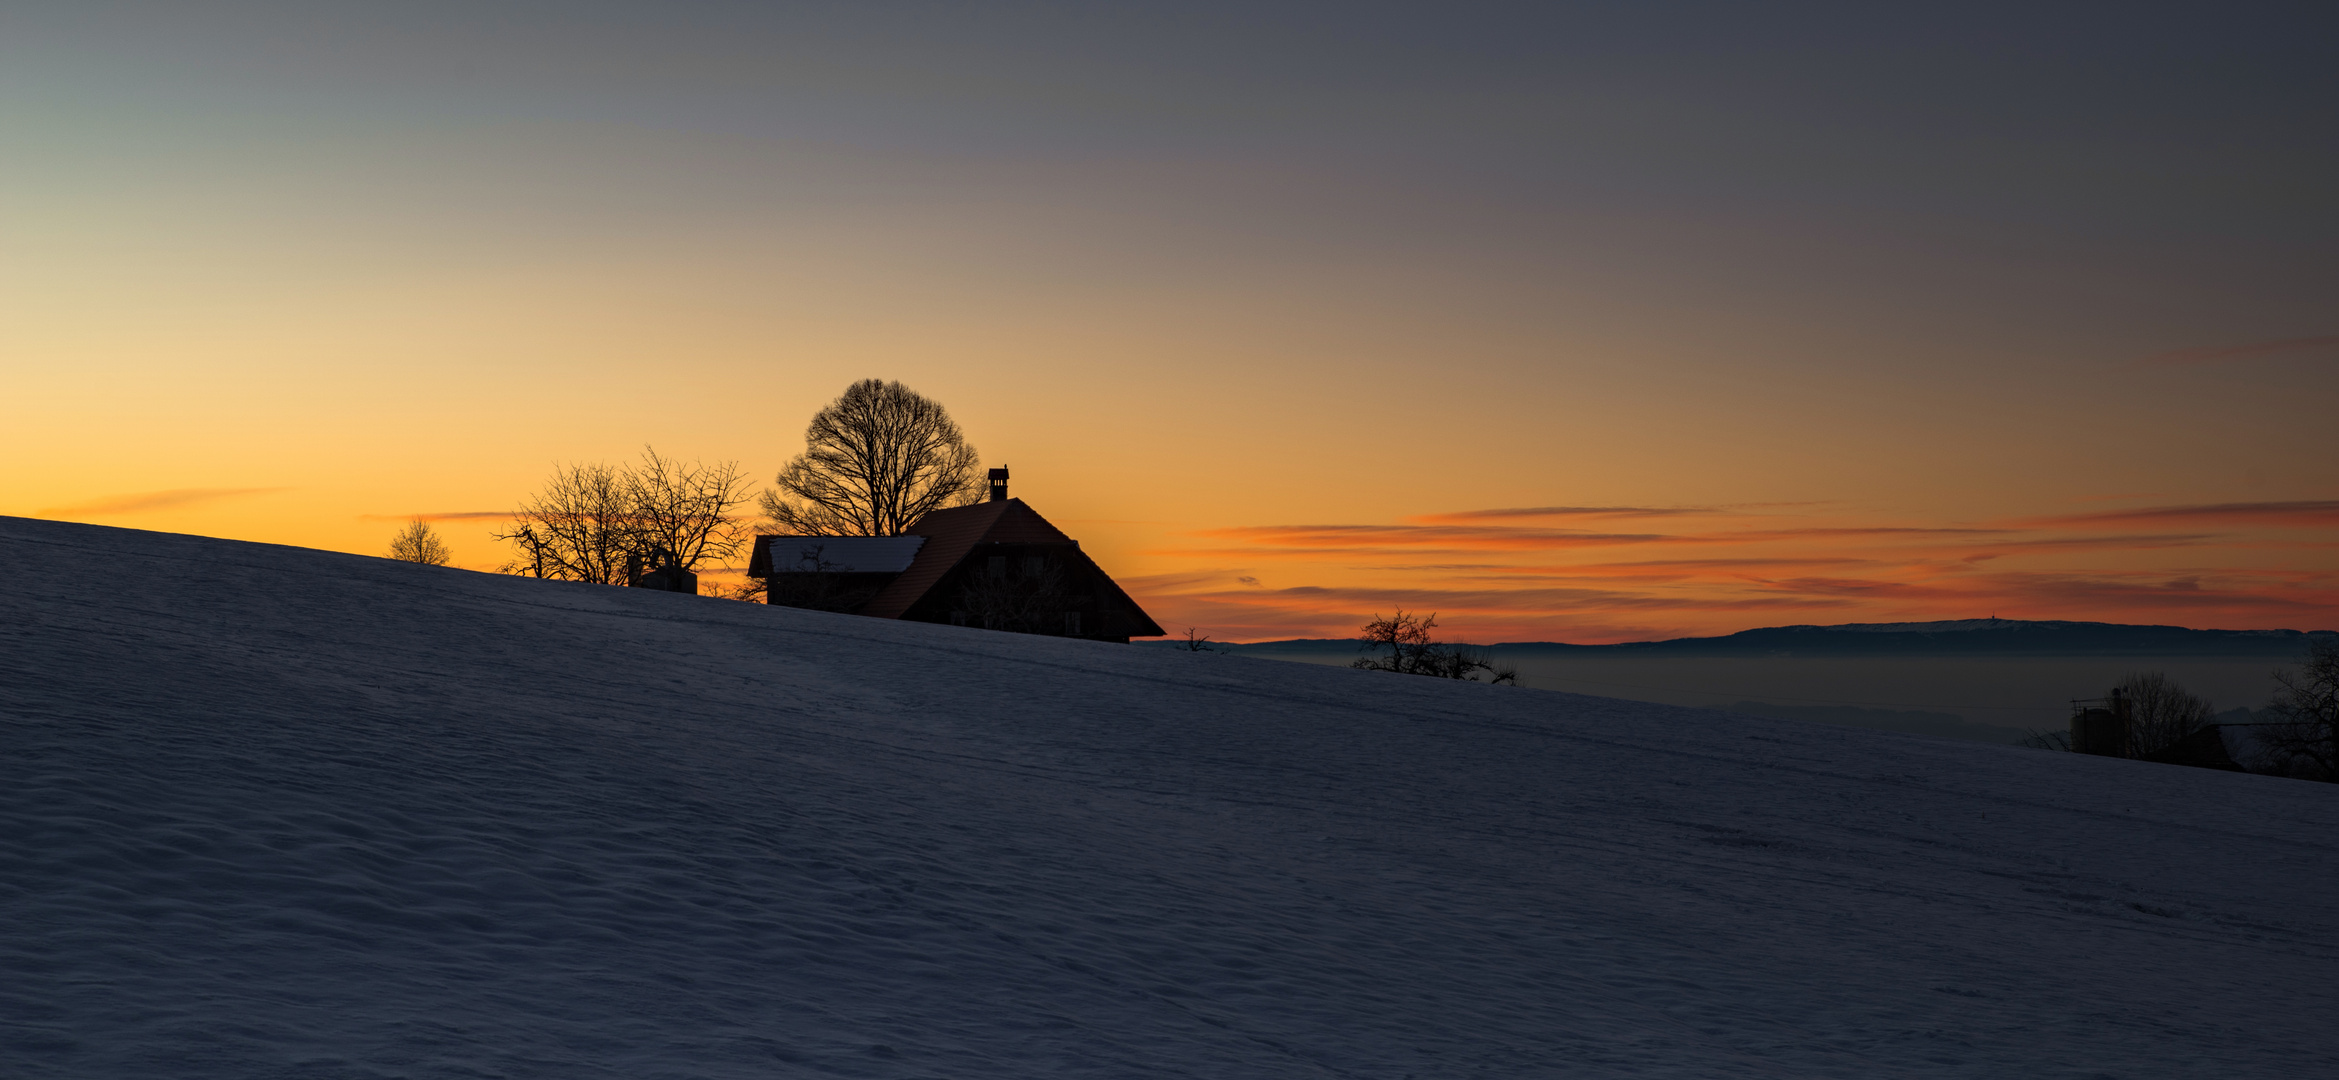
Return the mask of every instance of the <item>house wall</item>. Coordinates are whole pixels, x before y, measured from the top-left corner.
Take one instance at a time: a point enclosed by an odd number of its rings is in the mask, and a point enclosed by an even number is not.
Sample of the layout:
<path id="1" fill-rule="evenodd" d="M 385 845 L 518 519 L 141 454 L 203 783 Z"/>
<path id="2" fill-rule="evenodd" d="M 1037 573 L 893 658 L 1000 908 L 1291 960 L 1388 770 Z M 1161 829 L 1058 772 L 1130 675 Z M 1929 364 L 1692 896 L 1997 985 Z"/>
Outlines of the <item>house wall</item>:
<path id="1" fill-rule="evenodd" d="M 899 575 L 892 573 L 774 573 L 766 578 L 766 602 L 773 605 L 848 613 L 855 612 Z"/>
<path id="2" fill-rule="evenodd" d="M 977 626 L 1019 632 L 1125 642 L 1139 623 L 1107 576 L 1073 544 L 979 543 L 902 617 L 909 620 Z M 1078 615 L 1077 629 L 1068 623 L 1066 615 Z"/>

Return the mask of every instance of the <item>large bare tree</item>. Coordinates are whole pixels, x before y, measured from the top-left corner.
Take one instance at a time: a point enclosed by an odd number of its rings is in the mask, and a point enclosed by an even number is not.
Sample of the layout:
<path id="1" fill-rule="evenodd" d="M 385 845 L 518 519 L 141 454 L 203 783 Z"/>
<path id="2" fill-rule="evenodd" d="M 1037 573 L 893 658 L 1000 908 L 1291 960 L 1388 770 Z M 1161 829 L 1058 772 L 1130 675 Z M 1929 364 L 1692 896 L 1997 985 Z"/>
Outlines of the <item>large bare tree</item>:
<path id="1" fill-rule="evenodd" d="M 2339 781 L 2339 644 L 2327 639 L 2314 641 L 2299 671 L 2279 671 L 2274 675 L 2279 689 L 2269 710 L 2278 720 L 2257 730 L 2257 738 L 2266 751 L 2265 768 L 2288 775 L 2323 781 Z"/>
<path id="2" fill-rule="evenodd" d="M 763 493 L 761 508 L 779 527 L 798 535 L 899 535 L 927 511 L 976 502 L 983 488 L 978 455 L 942 405 L 898 383 L 871 379 L 856 382 L 814 416 L 806 431 L 806 450 L 786 464 L 777 477 L 778 490 Z"/>
<path id="3" fill-rule="evenodd" d="M 607 464 L 596 463 L 557 467 L 543 489 L 515 511 L 509 527 L 493 537 L 516 545 L 516 556 L 502 567 L 503 572 L 543 578 L 626 585 L 628 555 L 635 553 L 630 486 L 622 469 Z"/>
<path id="4" fill-rule="evenodd" d="M 2215 724 L 2215 709 L 2209 702 L 2190 693 L 2163 673 L 2155 671 L 2128 675 L 2115 690 L 2130 702 L 2129 755 L 2139 757 L 2169 751 L 2202 729 Z"/>
<path id="5" fill-rule="evenodd" d="M 683 568 L 695 572 L 706 564 L 732 557 L 747 540 L 749 531 L 731 513 L 748 500 L 747 483 L 736 462 L 686 463 L 659 455 L 646 447 L 640 465 L 627 467 L 595 463 L 557 467 L 544 488 L 514 513 L 510 527 L 495 536 L 516 546 L 516 556 L 501 568 L 505 573 L 606 584 L 627 585 L 631 559 L 664 550 Z"/>
<path id="6" fill-rule="evenodd" d="M 641 463 L 626 473 L 637 549 L 645 553 L 659 548 L 672 553 L 680 567 L 695 573 L 706 564 L 731 559 L 747 543 L 752 531 L 732 516 L 732 511 L 749 501 L 748 481 L 736 462 L 688 463 L 658 455 L 653 448 L 645 447 Z"/>

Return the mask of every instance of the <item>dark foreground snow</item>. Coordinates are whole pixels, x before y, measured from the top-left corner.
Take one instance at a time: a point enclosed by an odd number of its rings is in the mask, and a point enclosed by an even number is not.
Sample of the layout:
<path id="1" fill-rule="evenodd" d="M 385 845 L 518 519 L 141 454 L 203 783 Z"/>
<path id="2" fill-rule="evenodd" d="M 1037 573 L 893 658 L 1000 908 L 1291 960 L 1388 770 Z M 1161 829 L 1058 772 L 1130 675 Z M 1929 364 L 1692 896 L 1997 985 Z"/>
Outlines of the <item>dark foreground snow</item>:
<path id="1" fill-rule="evenodd" d="M 2339 788 L 1505 688 L 873 620 L 436 569 L 320 552 L 15 519 L 0 522 L 0 912 L 0 1077 L 1523 1077 L 2299 1077 L 2339 1075 Z"/>

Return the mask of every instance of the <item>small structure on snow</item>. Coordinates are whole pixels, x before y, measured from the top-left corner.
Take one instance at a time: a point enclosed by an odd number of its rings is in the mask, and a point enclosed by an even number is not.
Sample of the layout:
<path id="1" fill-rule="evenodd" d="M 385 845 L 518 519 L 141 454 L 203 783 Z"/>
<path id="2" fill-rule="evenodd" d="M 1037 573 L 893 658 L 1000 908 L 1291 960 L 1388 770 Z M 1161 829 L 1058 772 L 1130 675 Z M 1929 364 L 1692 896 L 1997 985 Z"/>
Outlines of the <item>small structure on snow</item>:
<path id="1" fill-rule="evenodd" d="M 636 553 L 628 557 L 628 583 L 631 587 L 692 594 L 697 593 L 697 575 L 682 566 L 675 553 L 665 548 L 653 548 L 647 553 Z"/>
<path id="2" fill-rule="evenodd" d="M 2108 756 L 2128 756 L 2133 703 L 2124 697 L 2120 689 L 2114 688 L 2108 698 L 2074 701 L 2069 735 L 2071 751 L 2081 753 Z"/>

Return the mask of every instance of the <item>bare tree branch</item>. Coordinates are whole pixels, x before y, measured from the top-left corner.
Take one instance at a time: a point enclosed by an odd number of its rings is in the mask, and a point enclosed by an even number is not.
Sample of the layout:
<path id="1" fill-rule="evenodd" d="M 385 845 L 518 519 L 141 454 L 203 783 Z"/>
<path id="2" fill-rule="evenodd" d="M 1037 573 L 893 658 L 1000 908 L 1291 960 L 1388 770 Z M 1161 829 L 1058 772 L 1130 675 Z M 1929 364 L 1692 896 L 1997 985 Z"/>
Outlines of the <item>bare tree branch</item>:
<path id="1" fill-rule="evenodd" d="M 748 481 L 734 460 L 710 464 L 686 463 L 659 456 L 652 447 L 644 447 L 642 463 L 625 475 L 635 543 L 645 549 L 661 548 L 673 553 L 682 569 L 695 573 L 705 564 L 730 559 L 748 542 L 752 531 L 731 517 L 731 511 L 748 501 Z"/>
<path id="2" fill-rule="evenodd" d="M 979 457 L 942 406 L 898 383 L 869 379 L 855 383 L 814 417 L 806 432 L 806 450 L 785 465 L 776 478 L 779 490 L 765 492 L 759 502 L 764 513 L 783 529 L 798 535 L 899 535 L 927 511 L 974 502 L 980 495 Z"/>
<path id="3" fill-rule="evenodd" d="M 1353 660 L 1351 667 L 1477 682 L 1479 671 L 1489 673 L 1492 683 L 1517 685 L 1516 669 L 1496 667 L 1489 652 L 1467 646 L 1437 643 L 1430 634 L 1436 625 L 1435 613 L 1425 616 L 1407 614 L 1400 607 L 1391 618 L 1377 615 L 1360 630 L 1363 649 L 1374 654 Z"/>
<path id="4" fill-rule="evenodd" d="M 2130 702 L 2129 756 L 2141 757 L 2169 750 L 2196 732 L 2215 723 L 2215 710 L 2209 702 L 2192 694 L 2162 673 L 2156 671 L 2129 675 L 2118 684 L 2117 691 Z"/>
<path id="5" fill-rule="evenodd" d="M 515 512 L 511 528 L 493 535 L 495 539 L 514 543 L 519 551 L 501 571 L 544 578 L 625 585 L 628 556 L 635 550 L 629 481 L 620 469 L 604 464 L 558 466 L 543 490 Z"/>
<path id="6" fill-rule="evenodd" d="M 2256 739 L 2264 750 L 2260 766 L 2265 770 L 2313 780 L 2339 781 L 2339 642 L 2316 640 L 2298 671 L 2277 671 L 2274 676 L 2279 689 L 2269 709 L 2280 720 L 2256 729 Z"/>
<path id="7" fill-rule="evenodd" d="M 692 572 L 738 553 L 750 532 L 731 512 L 748 500 L 747 481 L 736 462 L 698 463 L 665 458 L 646 446 L 640 466 L 630 468 L 597 463 L 557 467 L 544 489 L 514 513 L 511 527 L 493 536 L 516 545 L 516 556 L 500 568 L 504 573 L 606 584 L 629 585 L 629 559 L 662 550 L 671 552 L 681 569 Z"/>
<path id="8" fill-rule="evenodd" d="M 416 517 L 392 539 L 388 556 L 396 560 L 441 566 L 447 565 L 451 559 L 450 549 L 423 518 Z"/>

